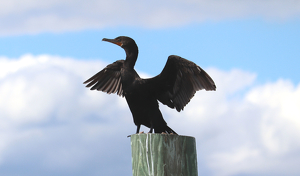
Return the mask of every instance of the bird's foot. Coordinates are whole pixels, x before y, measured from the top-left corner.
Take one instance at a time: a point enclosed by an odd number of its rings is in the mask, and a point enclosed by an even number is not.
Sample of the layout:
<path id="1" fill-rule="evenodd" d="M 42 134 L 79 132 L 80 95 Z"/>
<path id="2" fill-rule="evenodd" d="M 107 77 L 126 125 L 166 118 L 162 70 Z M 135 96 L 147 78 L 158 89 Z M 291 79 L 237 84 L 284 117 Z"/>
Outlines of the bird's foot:
<path id="1" fill-rule="evenodd" d="M 143 134 L 145 132 L 143 131 L 141 132 L 135 134 Z M 131 137 L 131 135 L 126 136 L 129 137 Z"/>
<path id="2" fill-rule="evenodd" d="M 154 132 L 151 130 L 146 134 L 152 134 Z"/>

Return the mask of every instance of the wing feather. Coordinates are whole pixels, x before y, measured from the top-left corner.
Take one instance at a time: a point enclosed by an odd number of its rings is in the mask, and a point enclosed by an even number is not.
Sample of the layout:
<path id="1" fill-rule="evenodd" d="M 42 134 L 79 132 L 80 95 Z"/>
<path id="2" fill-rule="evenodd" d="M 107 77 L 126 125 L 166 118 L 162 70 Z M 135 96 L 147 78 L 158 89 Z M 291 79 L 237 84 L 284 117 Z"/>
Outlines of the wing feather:
<path id="1" fill-rule="evenodd" d="M 170 55 L 168 60 L 162 72 L 157 76 L 153 78 L 147 79 L 146 80 L 149 84 L 153 84 L 158 85 L 154 89 L 156 95 L 158 100 L 164 104 L 172 108 L 176 108 L 177 112 L 183 110 L 186 105 L 194 95 L 196 91 L 204 89 L 208 91 L 212 90 L 216 90 L 216 86 L 214 82 L 210 76 L 200 67 L 194 63 L 178 56 Z"/>
<path id="2" fill-rule="evenodd" d="M 85 86 L 88 87 L 92 87 L 89 89 L 94 90 L 96 90 L 105 92 L 109 94 L 113 93 L 117 93 L 117 95 L 122 96 L 124 96 L 123 93 L 121 81 L 121 70 L 123 66 L 124 62 L 124 60 L 119 60 L 115 62 L 106 66 L 104 69 L 100 71 L 90 78 L 83 83 L 88 85 Z"/>

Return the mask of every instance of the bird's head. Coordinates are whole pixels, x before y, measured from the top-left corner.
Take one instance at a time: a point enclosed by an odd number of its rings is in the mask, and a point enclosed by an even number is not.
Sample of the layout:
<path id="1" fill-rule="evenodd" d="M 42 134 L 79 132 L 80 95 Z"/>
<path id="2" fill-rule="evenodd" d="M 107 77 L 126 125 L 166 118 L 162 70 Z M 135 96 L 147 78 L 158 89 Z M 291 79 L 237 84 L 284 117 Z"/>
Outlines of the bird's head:
<path id="1" fill-rule="evenodd" d="M 137 46 L 135 42 L 132 38 L 125 36 L 120 36 L 118 37 L 114 38 L 116 39 L 111 39 L 103 38 L 102 41 L 105 41 L 113 43 L 120 46 L 125 49 L 128 48 L 132 47 L 136 47 Z"/>

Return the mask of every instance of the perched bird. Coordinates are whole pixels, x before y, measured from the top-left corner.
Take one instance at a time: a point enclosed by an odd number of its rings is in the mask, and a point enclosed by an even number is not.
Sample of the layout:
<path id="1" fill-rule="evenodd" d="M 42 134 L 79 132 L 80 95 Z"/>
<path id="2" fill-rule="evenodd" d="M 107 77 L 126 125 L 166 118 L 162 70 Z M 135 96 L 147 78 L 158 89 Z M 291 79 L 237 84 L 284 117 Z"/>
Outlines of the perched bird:
<path id="1" fill-rule="evenodd" d="M 171 108 L 175 108 L 179 113 L 186 105 L 194 95 L 196 91 L 203 89 L 208 90 L 216 90 L 215 84 L 211 77 L 201 68 L 194 63 L 178 56 L 174 55 L 170 55 L 164 68 L 160 74 L 152 78 L 146 79 L 142 79 L 137 73 L 134 68 L 138 55 L 138 48 L 135 42 L 132 38 L 124 36 L 120 36 L 114 39 L 109 39 L 103 38 L 103 41 L 111 42 L 123 48 L 126 53 L 126 59 L 116 61 L 113 63 L 108 65 L 102 70 L 84 82 L 87 86 L 85 87 L 91 87 L 91 90 L 96 90 L 105 92 L 109 94 L 114 93 L 125 98 L 133 116 L 133 120 L 137 128 L 136 133 L 139 133 L 140 127 L 142 124 L 150 129 L 149 133 L 155 132 L 156 133 L 169 133 L 178 134 L 168 126 L 163 117 L 159 109 L 158 101 Z"/>

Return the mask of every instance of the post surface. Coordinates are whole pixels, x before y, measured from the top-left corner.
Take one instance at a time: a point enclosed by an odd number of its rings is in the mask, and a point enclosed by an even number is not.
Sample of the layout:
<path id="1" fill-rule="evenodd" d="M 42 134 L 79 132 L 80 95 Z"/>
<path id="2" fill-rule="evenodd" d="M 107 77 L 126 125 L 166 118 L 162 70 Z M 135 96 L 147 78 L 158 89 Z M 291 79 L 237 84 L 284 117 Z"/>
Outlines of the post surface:
<path id="1" fill-rule="evenodd" d="M 176 135 L 162 134 L 135 134 L 131 136 L 132 162 L 133 176 L 198 176 L 197 167 L 197 159 L 195 138 L 193 137 Z"/>

